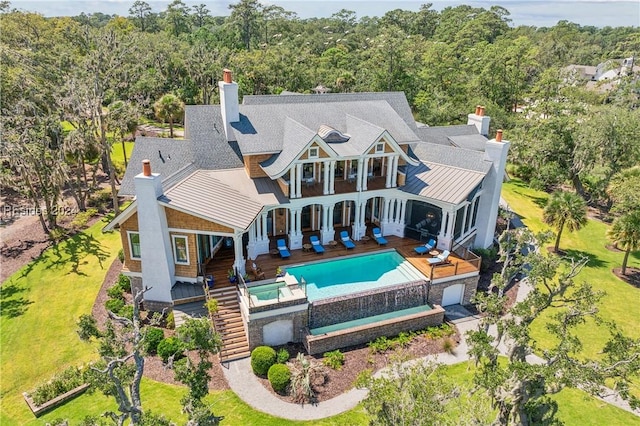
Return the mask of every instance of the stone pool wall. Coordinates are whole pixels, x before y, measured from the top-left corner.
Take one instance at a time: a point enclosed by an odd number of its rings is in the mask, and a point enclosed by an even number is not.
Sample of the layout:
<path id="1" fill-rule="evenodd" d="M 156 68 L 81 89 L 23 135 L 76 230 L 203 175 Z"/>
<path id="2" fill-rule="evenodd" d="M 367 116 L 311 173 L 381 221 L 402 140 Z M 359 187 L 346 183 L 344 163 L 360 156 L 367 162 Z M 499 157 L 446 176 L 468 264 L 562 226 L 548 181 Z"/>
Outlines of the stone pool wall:
<path id="1" fill-rule="evenodd" d="M 343 296 L 315 301 L 310 304 L 309 313 L 309 328 L 312 329 L 345 322 L 423 305 L 427 304 L 428 285 L 427 281 L 416 281 L 398 285 L 380 288 Z"/>
<path id="2" fill-rule="evenodd" d="M 440 325 L 444 320 L 444 309 L 437 305 L 430 310 L 415 314 L 385 320 L 370 324 L 363 325 L 319 335 L 312 335 L 307 333 L 303 342 L 308 353 L 312 355 L 322 353 L 336 349 L 365 343 L 372 341 L 381 336 L 394 336 L 404 331 L 413 331 L 423 329 L 430 326 Z"/>

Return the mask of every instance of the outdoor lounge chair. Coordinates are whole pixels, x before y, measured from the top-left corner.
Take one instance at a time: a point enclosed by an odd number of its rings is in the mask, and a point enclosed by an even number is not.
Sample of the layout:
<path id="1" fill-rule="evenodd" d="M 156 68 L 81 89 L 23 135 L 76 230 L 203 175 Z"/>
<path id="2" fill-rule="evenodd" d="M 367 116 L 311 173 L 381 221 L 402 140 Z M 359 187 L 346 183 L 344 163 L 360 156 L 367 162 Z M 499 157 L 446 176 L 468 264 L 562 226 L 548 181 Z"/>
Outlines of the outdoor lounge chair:
<path id="1" fill-rule="evenodd" d="M 435 248 L 436 244 L 435 240 L 434 239 L 430 239 L 426 244 L 414 248 L 414 251 L 419 254 L 423 254 L 427 253 Z"/>
<path id="2" fill-rule="evenodd" d="M 355 248 L 355 244 L 351 239 L 348 234 L 346 230 L 342 230 L 340 234 L 342 244 L 347 248 L 345 249 L 350 249 Z"/>
<path id="3" fill-rule="evenodd" d="M 325 252 L 324 248 L 321 244 L 317 236 L 313 235 L 311 236 L 310 237 L 310 241 L 313 249 L 317 254 L 321 254 Z"/>
<path id="4" fill-rule="evenodd" d="M 428 258 L 426 259 L 428 263 L 432 266 L 434 266 L 443 263 L 447 263 L 450 252 L 449 250 L 444 250 L 442 253 L 437 256 L 433 258 Z"/>
<path id="5" fill-rule="evenodd" d="M 281 239 L 277 240 L 277 248 L 282 259 L 283 258 L 289 258 L 290 256 L 290 252 L 289 252 L 284 239 Z"/>
<path id="6" fill-rule="evenodd" d="M 373 228 L 372 232 L 373 234 L 373 236 L 378 244 L 379 245 L 385 245 L 389 242 L 382 236 L 380 228 Z"/>

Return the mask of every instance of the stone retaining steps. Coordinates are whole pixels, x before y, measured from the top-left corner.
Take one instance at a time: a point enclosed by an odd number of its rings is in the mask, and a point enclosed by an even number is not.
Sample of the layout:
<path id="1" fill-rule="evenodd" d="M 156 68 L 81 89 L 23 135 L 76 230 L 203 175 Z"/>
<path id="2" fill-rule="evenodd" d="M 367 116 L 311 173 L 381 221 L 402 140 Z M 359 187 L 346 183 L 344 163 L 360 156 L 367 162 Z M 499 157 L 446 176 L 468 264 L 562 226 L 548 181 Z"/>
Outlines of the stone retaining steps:
<path id="1" fill-rule="evenodd" d="M 220 335 L 222 340 L 222 347 L 219 355 L 221 363 L 244 358 L 250 356 L 249 346 L 239 306 L 237 291 L 233 286 L 228 288 L 210 289 L 208 297 L 218 301 L 218 311 L 212 318 L 215 329 Z"/>

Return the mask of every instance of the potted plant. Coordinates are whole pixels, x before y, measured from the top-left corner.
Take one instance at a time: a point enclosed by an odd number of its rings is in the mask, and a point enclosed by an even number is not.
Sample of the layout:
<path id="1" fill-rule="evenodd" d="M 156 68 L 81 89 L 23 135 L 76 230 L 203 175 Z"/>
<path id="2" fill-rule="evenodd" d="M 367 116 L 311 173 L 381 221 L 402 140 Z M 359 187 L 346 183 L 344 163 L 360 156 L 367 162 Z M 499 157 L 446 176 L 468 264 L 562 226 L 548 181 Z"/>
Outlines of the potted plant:
<path id="1" fill-rule="evenodd" d="M 244 281 L 246 282 L 250 282 L 249 274 L 247 273 L 246 272 L 243 276 Z"/>
<path id="2" fill-rule="evenodd" d="M 236 274 L 234 269 L 232 268 L 230 268 L 227 273 L 228 277 L 230 283 L 235 283 L 237 280 Z"/>
<path id="3" fill-rule="evenodd" d="M 279 266 L 278 268 L 277 266 L 276 273 L 276 277 L 282 277 L 284 276 L 284 272 L 282 268 Z"/>

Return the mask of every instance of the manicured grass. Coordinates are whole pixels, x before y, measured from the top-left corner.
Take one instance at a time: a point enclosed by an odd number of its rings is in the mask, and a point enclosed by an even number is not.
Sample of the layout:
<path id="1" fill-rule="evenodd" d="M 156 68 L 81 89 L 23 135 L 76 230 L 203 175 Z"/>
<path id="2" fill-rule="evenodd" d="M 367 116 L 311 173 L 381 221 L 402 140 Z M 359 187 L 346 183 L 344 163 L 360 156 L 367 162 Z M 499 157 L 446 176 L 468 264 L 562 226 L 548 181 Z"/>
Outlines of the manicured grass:
<path id="1" fill-rule="evenodd" d="M 106 223 L 100 220 L 90 228 L 44 252 L 42 256 L 32 262 L 5 281 L 0 290 L 1 309 L 0 318 L 0 351 L 2 415 L 2 424 L 23 424 L 33 417 L 22 397 L 22 392 L 31 390 L 38 384 L 51 378 L 53 374 L 70 365 L 77 365 L 96 358 L 95 349 L 90 345 L 81 341 L 75 331 L 75 323 L 81 314 L 90 312 L 107 270 L 115 258 L 120 247 L 119 233 L 102 234 L 101 229 Z"/>
<path id="2" fill-rule="evenodd" d="M 600 314 L 605 320 L 613 321 L 628 335 L 636 338 L 640 337 L 640 328 L 636 327 L 635 315 L 630 315 L 631 312 L 638 312 L 638 302 L 640 298 L 640 290 L 623 282 L 613 275 L 612 269 L 621 265 L 623 253 L 610 251 L 606 247 L 609 242 L 606 236 L 608 225 L 596 220 L 589 220 L 587 225 L 577 232 L 564 231 L 560 243 L 560 248 L 573 257 L 585 256 L 589 258 L 588 264 L 576 278 L 576 282 L 587 281 L 596 289 L 607 293 L 599 305 Z M 529 189 L 516 179 L 504 185 L 502 194 L 513 211 L 521 216 L 524 223 L 535 232 L 550 228 L 542 222 L 542 212 L 547 195 L 543 192 Z M 590 357 L 596 357 L 608 337 L 604 329 L 590 321 L 577 329 L 584 343 L 584 355 Z M 542 348 L 549 347 L 552 342 L 545 328 L 545 321 L 536 321 L 531 334 Z M 640 267 L 640 252 L 636 252 L 629 258 L 629 266 Z M 545 318 L 552 313 L 551 308 Z"/>
<path id="3" fill-rule="evenodd" d="M 112 145 L 111 158 L 114 164 L 120 164 L 124 169 L 124 158 L 122 146 L 122 142 L 117 142 Z M 131 153 L 134 146 L 134 142 L 125 142 L 125 146 L 127 162 L 131 157 Z"/>

